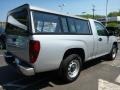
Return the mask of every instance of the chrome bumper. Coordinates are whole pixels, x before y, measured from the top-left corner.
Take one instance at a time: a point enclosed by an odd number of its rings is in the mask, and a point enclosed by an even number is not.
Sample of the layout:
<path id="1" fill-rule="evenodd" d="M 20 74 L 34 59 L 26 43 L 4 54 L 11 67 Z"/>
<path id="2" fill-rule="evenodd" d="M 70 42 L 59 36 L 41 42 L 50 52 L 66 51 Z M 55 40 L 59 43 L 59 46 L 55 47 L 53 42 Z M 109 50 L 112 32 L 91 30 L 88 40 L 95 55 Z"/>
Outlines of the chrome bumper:
<path id="1" fill-rule="evenodd" d="M 30 67 L 28 68 L 29 67 L 24 67 L 20 65 L 17 65 L 19 69 L 24 75 L 29 76 L 35 75 L 34 69 Z"/>
<path id="2" fill-rule="evenodd" d="M 14 56 L 9 53 L 5 53 L 4 55 L 6 63 L 10 65 L 14 66 L 14 67 L 19 69 L 23 75 L 30 76 L 35 75 L 35 72 L 33 67 L 27 63 L 14 57 Z"/>
<path id="3" fill-rule="evenodd" d="M 16 64 L 19 69 L 24 75 L 29 76 L 35 75 L 34 68 L 27 65 L 21 63 L 20 60 L 16 59 L 15 60 Z"/>

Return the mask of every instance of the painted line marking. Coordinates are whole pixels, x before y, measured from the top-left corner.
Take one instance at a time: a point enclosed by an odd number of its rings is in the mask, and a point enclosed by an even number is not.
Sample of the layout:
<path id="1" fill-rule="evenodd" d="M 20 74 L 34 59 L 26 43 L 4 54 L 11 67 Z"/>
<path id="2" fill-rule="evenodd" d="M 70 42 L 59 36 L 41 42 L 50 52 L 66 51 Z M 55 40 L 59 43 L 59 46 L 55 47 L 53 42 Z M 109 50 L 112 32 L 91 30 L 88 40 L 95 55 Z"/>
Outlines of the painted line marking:
<path id="1" fill-rule="evenodd" d="M 120 83 L 120 75 L 118 75 L 118 76 L 115 80 L 115 82 Z"/>
<path id="2" fill-rule="evenodd" d="M 3 90 L 3 88 L 0 84 L 0 90 Z"/>
<path id="3" fill-rule="evenodd" d="M 120 90 L 120 85 L 115 84 L 102 79 L 99 79 L 98 82 L 98 90 Z"/>
<path id="4" fill-rule="evenodd" d="M 5 55 L 0 55 L 0 57 L 3 56 Z"/>

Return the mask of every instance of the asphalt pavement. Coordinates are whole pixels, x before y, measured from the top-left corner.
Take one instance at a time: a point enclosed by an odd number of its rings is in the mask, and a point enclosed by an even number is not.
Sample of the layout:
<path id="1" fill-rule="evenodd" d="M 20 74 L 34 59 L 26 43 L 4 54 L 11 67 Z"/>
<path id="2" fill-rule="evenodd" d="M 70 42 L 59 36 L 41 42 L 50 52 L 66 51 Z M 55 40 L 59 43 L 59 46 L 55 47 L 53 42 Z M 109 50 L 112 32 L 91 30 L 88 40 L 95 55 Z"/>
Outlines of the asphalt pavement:
<path id="1" fill-rule="evenodd" d="M 120 90 L 120 51 L 119 51 L 117 56 L 115 60 L 114 61 L 110 61 L 99 59 L 92 60 L 88 62 L 85 63 L 82 71 L 79 77 L 75 82 L 67 84 L 63 82 L 60 81 L 57 77 L 56 72 L 51 72 L 41 73 L 34 76 L 28 77 L 24 76 L 18 72 L 15 68 L 9 65 L 7 65 L 4 59 L 4 54 L 3 56 L 4 51 L 1 51 L 0 54 L 0 90 L 4 89 L 7 90 Z M 120 48 L 120 45 L 119 46 Z"/>

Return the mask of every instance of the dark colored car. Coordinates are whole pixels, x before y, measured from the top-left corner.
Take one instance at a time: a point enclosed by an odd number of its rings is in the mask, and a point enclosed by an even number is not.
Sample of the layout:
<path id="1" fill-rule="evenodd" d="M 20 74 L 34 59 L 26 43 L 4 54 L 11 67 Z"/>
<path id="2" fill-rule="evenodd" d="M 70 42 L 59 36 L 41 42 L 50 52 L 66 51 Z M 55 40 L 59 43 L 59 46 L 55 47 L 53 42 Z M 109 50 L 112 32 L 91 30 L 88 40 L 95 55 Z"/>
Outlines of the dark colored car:
<path id="1" fill-rule="evenodd" d="M 1 28 L 0 28 L 0 49 L 5 49 L 6 48 L 6 44 L 5 41 L 6 43 L 6 39 L 5 30 Z"/>

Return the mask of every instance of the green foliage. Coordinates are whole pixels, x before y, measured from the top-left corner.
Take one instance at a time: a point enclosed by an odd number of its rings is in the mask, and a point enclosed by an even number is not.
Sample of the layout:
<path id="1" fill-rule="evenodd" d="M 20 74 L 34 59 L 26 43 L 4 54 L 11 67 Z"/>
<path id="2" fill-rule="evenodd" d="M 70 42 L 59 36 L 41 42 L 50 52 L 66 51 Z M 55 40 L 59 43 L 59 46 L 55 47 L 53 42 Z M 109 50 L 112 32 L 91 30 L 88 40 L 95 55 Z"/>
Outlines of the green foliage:
<path id="1" fill-rule="evenodd" d="M 85 14 L 87 15 L 75 15 L 77 16 L 87 18 L 93 18 L 93 16 L 94 15 L 89 14 Z M 95 18 L 96 19 L 106 17 L 101 15 L 96 15 L 94 16 Z"/>
<path id="2" fill-rule="evenodd" d="M 107 25 L 109 27 L 117 27 L 118 23 L 116 22 L 108 22 Z"/>
<path id="3" fill-rule="evenodd" d="M 113 11 L 115 12 L 110 12 L 108 15 L 108 17 L 120 16 L 120 12 Z"/>

